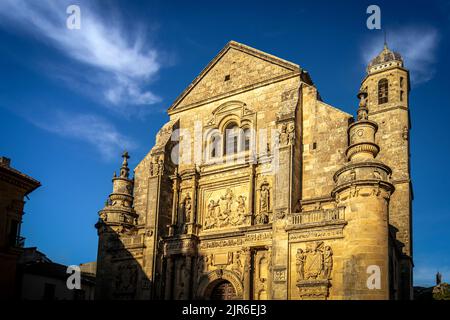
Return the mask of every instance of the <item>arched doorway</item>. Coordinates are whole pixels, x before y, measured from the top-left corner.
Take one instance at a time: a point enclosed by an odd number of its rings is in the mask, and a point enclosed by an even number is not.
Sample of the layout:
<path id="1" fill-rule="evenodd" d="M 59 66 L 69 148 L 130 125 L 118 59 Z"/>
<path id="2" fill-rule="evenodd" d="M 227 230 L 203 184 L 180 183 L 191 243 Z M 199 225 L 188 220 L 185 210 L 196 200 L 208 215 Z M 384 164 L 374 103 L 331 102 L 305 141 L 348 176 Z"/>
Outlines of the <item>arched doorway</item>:
<path id="1" fill-rule="evenodd" d="M 228 281 L 224 280 L 217 283 L 212 290 L 210 298 L 212 299 L 210 300 L 232 300 L 236 298 L 236 293 L 235 289 L 232 284 Z"/>

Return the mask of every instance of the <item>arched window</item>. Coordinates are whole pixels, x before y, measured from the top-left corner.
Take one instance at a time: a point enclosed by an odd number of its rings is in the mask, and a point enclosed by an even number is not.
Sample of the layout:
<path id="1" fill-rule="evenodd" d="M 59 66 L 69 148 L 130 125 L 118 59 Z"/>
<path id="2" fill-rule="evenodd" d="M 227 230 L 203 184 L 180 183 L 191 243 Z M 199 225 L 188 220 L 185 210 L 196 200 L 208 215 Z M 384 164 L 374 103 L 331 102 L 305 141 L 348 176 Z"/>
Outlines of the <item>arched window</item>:
<path id="1" fill-rule="evenodd" d="M 224 154 L 234 154 L 238 152 L 239 129 L 239 128 L 235 123 L 231 123 L 227 125 L 225 129 L 224 140 L 225 143 Z"/>
<path id="2" fill-rule="evenodd" d="M 383 104 L 388 102 L 388 80 L 384 78 L 378 82 L 378 104 Z"/>

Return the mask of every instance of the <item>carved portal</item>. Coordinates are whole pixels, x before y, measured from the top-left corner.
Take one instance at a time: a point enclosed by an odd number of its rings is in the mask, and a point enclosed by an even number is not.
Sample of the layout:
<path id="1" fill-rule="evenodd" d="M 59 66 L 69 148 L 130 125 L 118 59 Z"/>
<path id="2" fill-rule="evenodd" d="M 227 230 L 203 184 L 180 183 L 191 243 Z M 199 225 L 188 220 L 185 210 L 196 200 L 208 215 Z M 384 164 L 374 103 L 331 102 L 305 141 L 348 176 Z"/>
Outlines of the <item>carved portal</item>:
<path id="1" fill-rule="evenodd" d="M 297 285 L 300 297 L 304 299 L 325 299 L 328 295 L 328 288 L 330 287 L 331 273 L 333 265 L 333 253 L 331 247 L 324 245 L 324 242 L 320 241 L 321 242 L 308 243 L 305 249 L 297 248 L 296 259 Z"/>

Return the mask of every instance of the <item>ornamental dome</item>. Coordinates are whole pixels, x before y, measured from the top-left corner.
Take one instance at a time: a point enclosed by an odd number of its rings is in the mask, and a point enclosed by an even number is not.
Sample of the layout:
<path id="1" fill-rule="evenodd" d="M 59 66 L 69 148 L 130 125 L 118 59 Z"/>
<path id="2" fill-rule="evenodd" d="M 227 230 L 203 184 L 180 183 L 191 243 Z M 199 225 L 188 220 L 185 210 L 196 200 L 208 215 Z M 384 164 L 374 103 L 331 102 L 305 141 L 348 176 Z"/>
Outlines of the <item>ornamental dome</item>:
<path id="1" fill-rule="evenodd" d="M 403 67 L 403 60 L 400 54 L 389 49 L 385 43 L 383 50 L 373 59 L 372 59 L 367 68 L 367 72 L 372 73 L 384 69 L 391 67 Z"/>

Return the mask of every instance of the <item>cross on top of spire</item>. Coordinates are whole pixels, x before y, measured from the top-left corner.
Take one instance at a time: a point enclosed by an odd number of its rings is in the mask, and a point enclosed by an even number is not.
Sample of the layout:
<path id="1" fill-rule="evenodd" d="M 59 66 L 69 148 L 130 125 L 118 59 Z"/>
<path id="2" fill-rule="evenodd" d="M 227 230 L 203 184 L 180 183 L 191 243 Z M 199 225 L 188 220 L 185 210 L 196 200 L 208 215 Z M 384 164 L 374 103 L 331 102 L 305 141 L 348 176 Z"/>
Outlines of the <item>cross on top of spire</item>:
<path id="1" fill-rule="evenodd" d="M 129 175 L 128 160 L 130 157 L 127 151 L 124 151 L 122 155 L 123 160 L 122 165 L 120 172 L 120 176 L 128 178 Z"/>

